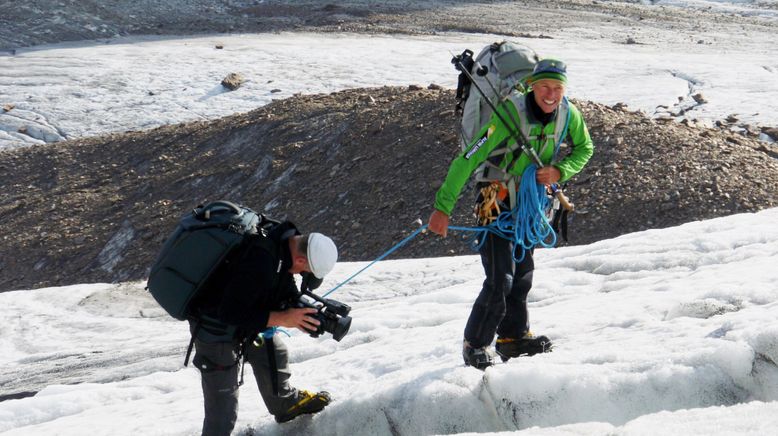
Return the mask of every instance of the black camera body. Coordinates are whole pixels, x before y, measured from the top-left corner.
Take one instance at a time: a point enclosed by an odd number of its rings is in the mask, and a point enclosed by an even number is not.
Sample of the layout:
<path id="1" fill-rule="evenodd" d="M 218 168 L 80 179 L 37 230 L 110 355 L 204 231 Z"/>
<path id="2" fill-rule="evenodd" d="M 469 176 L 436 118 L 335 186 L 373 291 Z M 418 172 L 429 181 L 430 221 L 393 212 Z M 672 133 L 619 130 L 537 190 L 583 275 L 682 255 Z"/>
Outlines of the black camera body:
<path id="1" fill-rule="evenodd" d="M 302 275 L 301 291 L 290 302 L 291 307 L 306 308 L 313 308 L 317 310 L 316 315 L 311 315 L 321 323 L 315 331 L 307 330 L 311 337 L 318 337 L 326 332 L 332 334 L 334 340 L 339 341 L 346 335 L 350 327 L 352 318 L 348 316 L 351 309 L 349 305 L 333 300 L 320 297 L 311 291 L 319 287 L 322 283 L 322 279 L 318 279 L 311 272 L 304 272 Z"/>
<path id="2" fill-rule="evenodd" d="M 348 315 L 351 309 L 349 305 L 330 299 L 322 298 L 307 290 L 303 290 L 295 305 L 299 307 L 315 308 L 318 312 L 312 316 L 320 322 L 318 328 L 314 331 L 308 330 L 311 337 L 318 337 L 326 332 L 332 334 L 334 340 L 339 341 L 347 334 L 351 324 L 352 318 Z M 314 301 L 310 301 L 304 297 L 309 297 Z"/>

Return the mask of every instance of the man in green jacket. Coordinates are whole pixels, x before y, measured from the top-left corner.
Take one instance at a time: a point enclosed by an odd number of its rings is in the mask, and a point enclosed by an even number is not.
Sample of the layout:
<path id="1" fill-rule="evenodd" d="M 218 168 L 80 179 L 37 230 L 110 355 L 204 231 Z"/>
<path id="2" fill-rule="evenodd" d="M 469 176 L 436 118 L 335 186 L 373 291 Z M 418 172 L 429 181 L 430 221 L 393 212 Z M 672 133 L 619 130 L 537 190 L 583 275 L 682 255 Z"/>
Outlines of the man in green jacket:
<path id="1" fill-rule="evenodd" d="M 534 162 L 519 146 L 509 131 L 520 131 L 545 165 L 536 171 L 537 184 L 550 185 L 568 180 L 583 168 L 593 153 L 593 144 L 580 111 L 565 98 L 567 79 L 565 63 L 554 59 L 540 60 L 527 81 L 532 91 L 524 95 L 515 90 L 497 109 L 504 119 L 512 125 L 510 130 L 495 113 L 465 150 L 452 162 L 445 180 L 436 195 L 433 213 L 429 221 L 429 230 L 441 236 L 446 236 L 451 213 L 464 186 L 475 172 L 480 190 L 476 208 L 480 224 L 488 224 L 500 211 L 516 208 L 516 192 L 523 173 Z M 463 355 L 465 364 L 483 369 L 493 364 L 492 354 L 489 348 L 497 333 L 496 351 L 503 360 L 550 350 L 551 343 L 546 336 L 535 336 L 530 332 L 527 308 L 527 295 L 531 288 L 534 266 L 532 250 L 527 251 L 520 263 L 513 260 L 513 245 L 511 241 L 489 233 L 480 249 L 480 253 L 486 276 L 482 289 L 474 304 L 464 332 Z M 560 160 L 557 156 L 562 141 L 567 137 L 571 138 L 572 151 Z"/>

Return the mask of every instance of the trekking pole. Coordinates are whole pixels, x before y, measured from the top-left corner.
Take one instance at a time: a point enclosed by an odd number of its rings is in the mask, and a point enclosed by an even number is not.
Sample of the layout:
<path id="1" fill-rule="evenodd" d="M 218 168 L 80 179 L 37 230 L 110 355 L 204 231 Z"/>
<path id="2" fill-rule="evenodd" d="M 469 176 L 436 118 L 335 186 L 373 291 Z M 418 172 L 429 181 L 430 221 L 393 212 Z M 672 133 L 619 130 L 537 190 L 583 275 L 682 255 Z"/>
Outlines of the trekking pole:
<path id="1" fill-rule="evenodd" d="M 508 130 L 510 135 L 520 147 L 522 151 L 528 155 L 540 169 L 545 166 L 535 151 L 535 150 L 528 146 L 528 142 L 521 131 L 517 131 L 513 123 L 509 123 L 497 109 L 494 103 L 487 97 L 485 93 L 474 79 L 469 70 L 462 64 L 461 59 L 454 56 L 452 62 L 469 80 L 499 119 Z M 564 194 L 558 186 L 556 188 L 552 187 L 552 193 L 566 210 L 570 211 L 574 211 L 574 206 Z M 496 95 L 499 95 L 495 87 L 487 77 L 483 76 L 486 81 L 492 88 Z M 477 61 L 474 61 L 477 71 L 484 71 L 485 67 L 481 66 Z"/>

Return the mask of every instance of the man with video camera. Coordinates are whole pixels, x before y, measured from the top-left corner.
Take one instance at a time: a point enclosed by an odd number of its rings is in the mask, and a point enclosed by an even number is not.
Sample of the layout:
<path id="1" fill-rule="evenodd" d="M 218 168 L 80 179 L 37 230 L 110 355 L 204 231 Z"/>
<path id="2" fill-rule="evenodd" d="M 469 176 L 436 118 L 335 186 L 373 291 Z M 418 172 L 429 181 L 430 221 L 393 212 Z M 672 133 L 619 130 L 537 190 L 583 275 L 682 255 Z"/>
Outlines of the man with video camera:
<path id="1" fill-rule="evenodd" d="M 237 419 L 239 385 L 243 383 L 241 359 L 250 362 L 260 392 L 267 408 L 279 423 L 291 420 L 302 414 L 317 413 L 330 403 L 328 392 L 313 393 L 291 387 L 287 348 L 277 335 L 271 335 L 274 327 L 297 328 L 316 337 L 324 331 L 335 334 L 338 341 L 346 332 L 350 324 L 347 305 L 334 314 L 329 300 L 319 299 L 318 304 L 305 302 L 302 295 L 312 295 L 309 290 L 317 287 L 325 275 L 331 271 L 337 260 L 337 248 L 330 238 L 319 233 L 302 236 L 293 223 L 283 222 L 272 227 L 267 234 L 253 235 L 215 271 L 193 304 L 199 312 L 200 323 L 190 322 L 196 351 L 193 363 L 201 372 L 205 413 L 202 435 L 230 435 Z M 302 274 L 302 293 L 297 287 L 293 274 Z"/>

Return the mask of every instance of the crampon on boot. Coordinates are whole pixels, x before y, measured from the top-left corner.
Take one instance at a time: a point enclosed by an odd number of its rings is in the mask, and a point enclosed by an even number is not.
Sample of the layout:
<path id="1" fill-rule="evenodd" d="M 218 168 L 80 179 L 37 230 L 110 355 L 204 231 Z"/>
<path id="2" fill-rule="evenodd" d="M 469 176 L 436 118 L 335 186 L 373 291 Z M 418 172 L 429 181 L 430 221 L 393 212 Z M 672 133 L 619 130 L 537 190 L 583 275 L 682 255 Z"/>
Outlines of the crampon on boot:
<path id="1" fill-rule="evenodd" d="M 331 401 L 330 393 L 323 391 L 314 394 L 308 391 L 302 390 L 299 393 L 299 398 L 298 402 L 283 413 L 275 416 L 275 420 L 279 423 L 282 423 L 290 421 L 301 415 L 317 413 L 326 407 Z"/>
<path id="2" fill-rule="evenodd" d="M 532 356 L 539 353 L 544 353 L 552 351 L 553 345 L 549 338 L 543 335 L 535 337 L 532 333 L 529 332 L 519 339 L 504 337 L 496 339 L 496 351 L 503 361 L 507 361 L 511 358 L 522 356 Z"/>
<path id="3" fill-rule="evenodd" d="M 474 367 L 481 370 L 484 370 L 488 367 L 493 365 L 493 355 L 491 351 L 488 347 L 473 348 L 466 341 L 463 346 L 463 358 L 466 365 Z"/>

